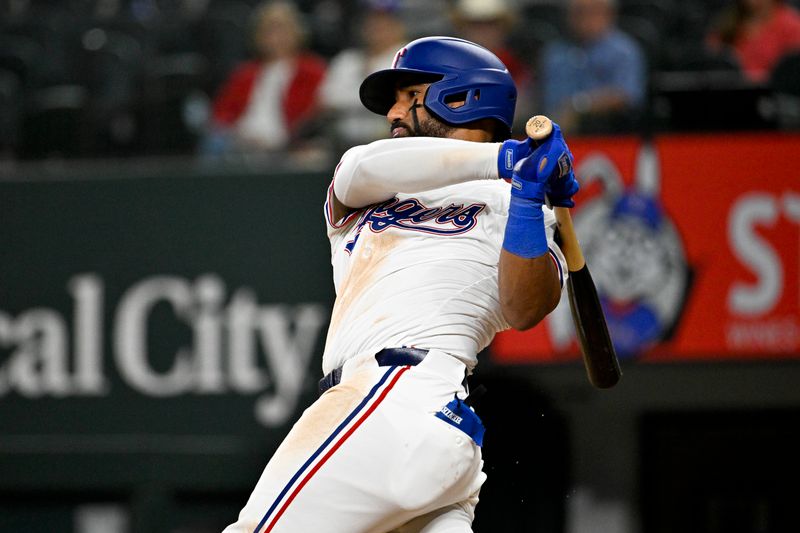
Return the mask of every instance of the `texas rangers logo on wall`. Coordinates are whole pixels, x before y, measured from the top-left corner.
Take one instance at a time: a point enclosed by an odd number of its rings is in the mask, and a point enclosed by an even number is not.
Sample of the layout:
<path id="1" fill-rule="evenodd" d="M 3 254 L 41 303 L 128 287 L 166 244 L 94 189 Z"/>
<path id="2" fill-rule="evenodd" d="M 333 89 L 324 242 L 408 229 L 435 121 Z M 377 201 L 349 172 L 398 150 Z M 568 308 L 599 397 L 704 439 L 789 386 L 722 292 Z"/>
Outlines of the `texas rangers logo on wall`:
<path id="1" fill-rule="evenodd" d="M 670 337 L 681 315 L 690 283 L 691 271 L 687 263 L 681 238 L 659 199 L 659 166 L 655 148 L 646 144 L 639 152 L 633 185 L 625 186 L 618 169 L 605 155 L 597 154 L 585 158 L 577 170 L 587 189 L 593 181 L 600 181 L 601 192 L 584 204 L 575 217 L 576 231 L 581 237 L 587 262 L 593 274 L 615 348 L 620 358 L 631 358 Z"/>
<path id="2" fill-rule="evenodd" d="M 660 197 L 660 164 L 654 146 L 646 144 L 636 147 L 635 162 L 629 176 L 624 176 L 617 162 L 604 152 L 593 150 L 577 159 L 576 173 L 581 184 L 577 207 L 573 212 L 573 218 L 586 260 L 595 282 L 613 343 L 620 359 L 633 359 L 671 338 L 681 320 L 692 278 L 692 271 L 687 261 L 684 243 Z M 539 359 L 543 361 L 571 360 L 578 356 L 574 327 L 567 298 L 562 298 L 560 304 L 539 327 L 526 332 L 506 331 L 496 337 L 491 350 L 495 360 Z M 545 357 L 532 354 L 540 348 L 547 350 Z"/>
<path id="3" fill-rule="evenodd" d="M 723 359 L 797 359 L 800 355 L 800 241 L 799 134 L 774 134 L 662 135 L 646 140 L 636 137 L 577 138 L 570 143 L 581 188 L 572 214 L 579 239 L 603 303 L 611 336 L 621 358 L 649 362 L 672 361 L 709 361 Z M 567 305 L 563 304 L 540 325 L 524 332 L 508 330 L 497 335 L 491 347 L 492 360 L 501 363 L 578 361 L 580 357 Z"/>

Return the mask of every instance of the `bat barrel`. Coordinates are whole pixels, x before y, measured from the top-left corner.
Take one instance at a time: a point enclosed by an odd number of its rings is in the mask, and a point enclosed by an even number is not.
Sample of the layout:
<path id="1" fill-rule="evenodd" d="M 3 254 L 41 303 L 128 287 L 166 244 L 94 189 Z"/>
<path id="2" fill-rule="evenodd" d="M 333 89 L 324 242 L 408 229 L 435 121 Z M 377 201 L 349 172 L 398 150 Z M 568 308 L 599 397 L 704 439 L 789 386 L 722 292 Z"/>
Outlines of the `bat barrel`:
<path id="1" fill-rule="evenodd" d="M 596 388 L 610 388 L 618 382 L 621 376 L 621 371 L 612 341 L 609 334 L 597 292 L 587 266 L 585 265 L 581 269 L 575 272 L 571 272 L 568 284 L 568 295 L 570 299 L 570 306 L 587 373 L 590 381 Z"/>

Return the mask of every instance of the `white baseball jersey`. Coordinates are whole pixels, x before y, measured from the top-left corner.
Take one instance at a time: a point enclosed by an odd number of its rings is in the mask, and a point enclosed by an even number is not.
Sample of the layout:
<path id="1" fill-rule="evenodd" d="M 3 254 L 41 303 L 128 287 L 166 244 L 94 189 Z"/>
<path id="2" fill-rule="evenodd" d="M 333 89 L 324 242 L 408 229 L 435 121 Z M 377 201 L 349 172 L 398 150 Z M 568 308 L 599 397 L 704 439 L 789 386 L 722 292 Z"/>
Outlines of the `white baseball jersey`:
<path id="1" fill-rule="evenodd" d="M 400 193 L 382 203 L 356 211 L 340 221 L 332 221 L 332 182 L 325 211 L 332 253 L 333 274 L 337 297 L 332 313 L 323 360 L 323 372 L 328 373 L 349 358 L 366 353 L 374 353 L 385 347 L 410 346 L 445 351 L 459 358 L 471 369 L 475 366 L 477 353 L 487 346 L 497 332 L 508 327 L 501 313 L 498 290 L 498 263 L 508 212 L 511 185 L 500 179 L 484 179 L 455 184 L 415 194 Z M 552 241 L 555 218 L 551 209 L 545 208 L 545 221 L 551 253 L 561 275 L 562 287 L 567 272 L 565 260 L 559 248 Z M 424 167 L 413 154 L 407 160 L 407 168 L 386 168 L 386 172 L 413 173 Z M 391 144 L 385 144 L 385 150 L 392 150 Z"/>
<path id="2" fill-rule="evenodd" d="M 510 192 L 506 182 L 491 178 L 498 148 L 438 139 L 397 139 L 351 152 L 335 177 L 329 195 L 338 184 L 337 197 L 368 206 L 339 221 L 332 220 L 331 197 L 325 205 L 337 296 L 323 359 L 325 373 L 342 366 L 341 383 L 330 388 L 305 411 L 270 460 L 237 520 L 224 533 L 289 533 L 323 531 L 330 533 L 439 533 L 470 532 L 479 491 L 486 477 L 482 470 L 482 422 L 465 402 L 464 371 L 475 366 L 477 353 L 489 343 L 496 332 L 506 327 L 499 305 L 497 267 L 505 228 Z M 430 349 L 420 364 L 381 367 L 373 355 L 382 348 L 410 346 Z M 385 194 L 382 182 L 392 190 L 423 190 L 420 184 L 439 184 L 438 188 L 418 193 Z M 561 251 L 551 242 L 550 251 L 561 273 L 567 271 Z M 388 178 L 378 182 L 386 171 L 404 173 L 399 181 Z M 552 226 L 555 216 L 547 209 L 544 223 Z M 362 154 L 372 162 L 359 165 Z"/>

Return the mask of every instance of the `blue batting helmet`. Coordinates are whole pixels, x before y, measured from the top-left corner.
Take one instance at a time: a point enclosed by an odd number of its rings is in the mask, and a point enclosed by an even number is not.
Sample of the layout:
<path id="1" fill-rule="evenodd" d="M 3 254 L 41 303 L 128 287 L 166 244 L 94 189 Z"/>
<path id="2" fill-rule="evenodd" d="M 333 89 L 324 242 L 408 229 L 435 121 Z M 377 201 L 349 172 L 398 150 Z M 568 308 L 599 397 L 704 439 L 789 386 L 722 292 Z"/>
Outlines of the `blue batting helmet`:
<path id="1" fill-rule="evenodd" d="M 398 83 L 431 83 L 423 104 L 430 113 L 448 124 L 458 125 L 486 118 L 496 119 L 510 130 L 513 122 L 517 93 L 515 85 L 507 68 L 494 54 L 485 48 L 466 40 L 450 37 L 425 37 L 413 41 L 397 52 L 392 68 L 375 72 L 364 80 L 360 88 L 360 98 L 365 107 L 377 114 L 386 115 L 395 103 L 395 93 Z M 450 107 L 448 103 L 465 101 L 460 107 Z"/>

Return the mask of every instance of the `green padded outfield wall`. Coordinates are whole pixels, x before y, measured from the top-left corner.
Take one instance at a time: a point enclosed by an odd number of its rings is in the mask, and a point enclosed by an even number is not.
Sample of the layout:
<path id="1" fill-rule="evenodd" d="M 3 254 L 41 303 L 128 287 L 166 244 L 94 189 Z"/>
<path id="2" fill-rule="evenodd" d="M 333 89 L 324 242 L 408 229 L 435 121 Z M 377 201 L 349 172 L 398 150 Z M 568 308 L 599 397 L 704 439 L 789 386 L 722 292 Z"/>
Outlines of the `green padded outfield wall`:
<path id="1" fill-rule="evenodd" d="M 329 177 L 323 173 L 268 175 L 243 171 L 237 175 L 161 176 L 74 176 L 70 179 L 0 180 L 0 495 L 6 506 L 0 530 L 9 532 L 12 502 L 55 500 L 66 491 L 90 492 L 89 500 L 115 494 L 130 504 L 129 487 L 146 487 L 147 500 L 157 487 L 196 491 L 240 490 L 252 486 L 283 434 L 314 397 L 333 294 L 329 254 L 322 209 Z"/>

